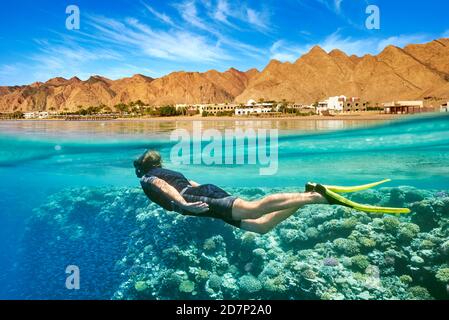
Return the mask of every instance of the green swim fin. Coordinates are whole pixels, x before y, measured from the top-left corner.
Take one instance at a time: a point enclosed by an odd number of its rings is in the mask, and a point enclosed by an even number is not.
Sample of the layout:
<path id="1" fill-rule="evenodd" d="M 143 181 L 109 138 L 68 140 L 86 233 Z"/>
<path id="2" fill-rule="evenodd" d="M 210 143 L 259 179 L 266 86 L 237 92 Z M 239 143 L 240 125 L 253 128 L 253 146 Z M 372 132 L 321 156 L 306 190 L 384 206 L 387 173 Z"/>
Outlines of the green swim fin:
<path id="1" fill-rule="evenodd" d="M 352 201 L 330 190 L 324 186 L 319 184 L 315 186 L 315 191 L 321 194 L 328 200 L 330 204 L 335 204 L 344 206 L 349 207 L 361 211 L 371 213 L 399 214 L 408 214 L 412 211 L 407 208 L 397 208 L 379 207 L 361 204 Z"/>
<path id="2" fill-rule="evenodd" d="M 391 182 L 391 179 L 386 179 L 384 180 L 364 185 L 348 187 L 340 186 L 336 186 L 324 185 L 327 189 L 333 192 L 338 193 L 351 193 L 365 190 L 370 189 L 382 184 L 389 182 Z"/>

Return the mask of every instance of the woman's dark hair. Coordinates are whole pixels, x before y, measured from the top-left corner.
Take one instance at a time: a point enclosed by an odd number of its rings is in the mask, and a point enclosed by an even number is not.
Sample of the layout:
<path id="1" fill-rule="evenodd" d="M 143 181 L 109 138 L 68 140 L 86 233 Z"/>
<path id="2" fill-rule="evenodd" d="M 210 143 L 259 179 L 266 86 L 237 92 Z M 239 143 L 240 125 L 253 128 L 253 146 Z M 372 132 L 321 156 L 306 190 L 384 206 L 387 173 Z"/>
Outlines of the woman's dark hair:
<path id="1" fill-rule="evenodd" d="M 137 177 L 140 178 L 144 176 L 148 171 L 154 168 L 161 168 L 162 166 L 162 159 L 160 153 L 156 151 L 150 150 L 151 151 L 147 151 L 142 155 L 134 161 L 134 165 L 136 172 Z"/>

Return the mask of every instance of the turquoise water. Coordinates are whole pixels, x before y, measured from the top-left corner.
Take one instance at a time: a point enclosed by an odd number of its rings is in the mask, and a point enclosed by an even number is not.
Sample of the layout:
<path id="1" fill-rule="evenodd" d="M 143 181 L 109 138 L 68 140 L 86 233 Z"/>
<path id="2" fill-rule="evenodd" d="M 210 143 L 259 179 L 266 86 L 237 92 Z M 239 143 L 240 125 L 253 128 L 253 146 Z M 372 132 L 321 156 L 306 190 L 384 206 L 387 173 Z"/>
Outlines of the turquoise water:
<path id="1" fill-rule="evenodd" d="M 449 188 L 449 118 L 446 114 L 381 123 L 370 121 L 309 121 L 301 120 L 279 121 L 260 121 L 204 122 L 202 127 L 223 130 L 230 128 L 279 129 L 279 151 L 278 172 L 273 176 L 260 176 L 258 165 L 174 165 L 166 160 L 166 167 L 181 171 L 191 179 L 201 183 L 214 183 L 227 188 L 250 187 L 282 188 L 297 187 L 300 191 L 306 181 L 320 181 L 330 184 L 357 184 L 389 178 L 394 179 L 390 186 L 410 185 L 422 189 L 444 190 Z M 107 122 L 77 123 L 55 122 L 0 122 L 0 229 L 0 269 L 0 298 L 21 297 L 22 288 L 17 284 L 23 276 L 15 271 L 20 262 L 18 251 L 28 218 L 33 215 L 33 210 L 47 201 L 50 196 L 66 188 L 81 187 L 138 187 L 131 161 L 146 149 L 158 149 L 167 160 L 173 143 L 168 140 L 173 129 L 185 128 L 191 131 L 191 122 Z"/>

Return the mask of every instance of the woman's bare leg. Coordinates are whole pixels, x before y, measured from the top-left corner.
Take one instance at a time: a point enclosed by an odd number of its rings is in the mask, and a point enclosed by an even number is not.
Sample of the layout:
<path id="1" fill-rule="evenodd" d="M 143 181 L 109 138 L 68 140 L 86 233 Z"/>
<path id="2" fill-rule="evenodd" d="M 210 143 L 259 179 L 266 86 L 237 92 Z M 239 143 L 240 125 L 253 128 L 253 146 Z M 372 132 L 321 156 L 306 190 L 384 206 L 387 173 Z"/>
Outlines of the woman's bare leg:
<path id="1" fill-rule="evenodd" d="M 246 201 L 238 198 L 234 203 L 232 214 L 234 220 L 255 220 L 267 214 L 290 209 L 291 210 L 300 208 L 305 205 L 314 204 L 328 204 L 327 200 L 319 193 L 310 192 L 312 193 L 288 193 L 271 195 L 259 200 L 253 201 Z"/>
<path id="2" fill-rule="evenodd" d="M 265 215 L 260 218 L 253 220 L 242 220 L 241 225 L 241 229 L 248 231 L 257 233 L 261 234 L 265 234 L 269 232 L 273 229 L 279 224 L 290 217 L 298 211 L 302 207 L 294 207 L 296 208 L 287 209 L 275 212 L 270 213 Z"/>

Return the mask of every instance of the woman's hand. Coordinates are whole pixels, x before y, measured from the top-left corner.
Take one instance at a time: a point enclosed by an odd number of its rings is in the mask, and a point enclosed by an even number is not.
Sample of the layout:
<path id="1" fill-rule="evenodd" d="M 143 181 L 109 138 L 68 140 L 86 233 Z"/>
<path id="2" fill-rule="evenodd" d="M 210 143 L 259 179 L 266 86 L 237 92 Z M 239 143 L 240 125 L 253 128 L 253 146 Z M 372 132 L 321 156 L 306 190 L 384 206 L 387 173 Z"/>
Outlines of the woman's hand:
<path id="1" fill-rule="evenodd" d="M 181 205 L 181 208 L 191 213 L 198 214 L 206 212 L 209 210 L 209 206 L 207 203 L 201 202 L 195 202 L 193 203 L 186 203 Z"/>

